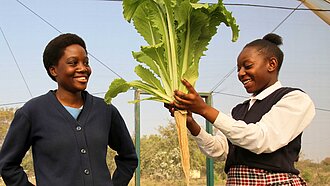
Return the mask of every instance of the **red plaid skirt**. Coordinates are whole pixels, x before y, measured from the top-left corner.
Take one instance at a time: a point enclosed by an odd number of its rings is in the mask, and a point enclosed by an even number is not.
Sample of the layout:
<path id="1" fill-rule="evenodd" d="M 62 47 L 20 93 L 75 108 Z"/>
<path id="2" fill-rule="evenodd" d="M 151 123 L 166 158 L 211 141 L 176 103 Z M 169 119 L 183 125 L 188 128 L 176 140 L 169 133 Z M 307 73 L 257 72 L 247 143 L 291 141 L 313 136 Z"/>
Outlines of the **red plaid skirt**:
<path id="1" fill-rule="evenodd" d="M 226 185 L 229 186 L 278 186 L 282 185 L 282 186 L 286 185 L 293 186 L 305 186 L 308 184 L 298 175 L 297 175 L 289 173 L 273 173 L 260 169 L 252 168 L 242 165 L 238 166 L 235 166 L 231 167 L 227 175 L 227 181 Z"/>

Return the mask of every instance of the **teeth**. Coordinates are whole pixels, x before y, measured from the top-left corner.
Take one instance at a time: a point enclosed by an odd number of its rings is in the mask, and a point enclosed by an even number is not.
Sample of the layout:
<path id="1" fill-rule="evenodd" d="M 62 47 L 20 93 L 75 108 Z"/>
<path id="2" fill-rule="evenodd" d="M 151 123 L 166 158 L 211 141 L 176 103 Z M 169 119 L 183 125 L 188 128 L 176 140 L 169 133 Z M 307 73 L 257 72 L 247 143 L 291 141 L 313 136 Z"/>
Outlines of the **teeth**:
<path id="1" fill-rule="evenodd" d="M 249 81 L 250 83 L 250 78 L 249 80 L 245 80 L 243 83 L 244 85 L 248 83 Z"/>
<path id="2" fill-rule="evenodd" d="M 86 77 L 79 77 L 81 78 L 77 78 L 80 80 L 86 80 Z"/>
<path id="3" fill-rule="evenodd" d="M 87 82 L 87 77 L 77 77 L 76 79 L 79 81 L 83 82 Z"/>

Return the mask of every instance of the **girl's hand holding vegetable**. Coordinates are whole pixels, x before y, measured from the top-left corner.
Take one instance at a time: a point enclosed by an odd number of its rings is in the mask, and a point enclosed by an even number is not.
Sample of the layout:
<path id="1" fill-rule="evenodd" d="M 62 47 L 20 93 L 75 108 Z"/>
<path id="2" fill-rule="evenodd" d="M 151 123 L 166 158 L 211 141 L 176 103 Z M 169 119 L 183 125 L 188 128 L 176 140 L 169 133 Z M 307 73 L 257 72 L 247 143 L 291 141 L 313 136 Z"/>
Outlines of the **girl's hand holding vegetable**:
<path id="1" fill-rule="evenodd" d="M 197 123 L 193 118 L 192 116 L 192 112 L 188 111 L 187 110 L 187 114 L 186 125 L 190 132 L 193 136 L 197 136 L 200 132 L 201 128 L 200 127 Z M 168 109 L 172 117 L 174 117 L 174 111 L 177 110 L 174 105 L 175 104 L 164 104 L 164 107 Z"/>
<path id="2" fill-rule="evenodd" d="M 173 102 L 173 103 L 175 107 L 181 110 L 188 110 L 194 113 L 202 115 L 204 108 L 208 107 L 207 106 L 207 105 L 201 97 L 196 91 L 190 83 L 186 80 L 185 80 L 180 81 L 184 84 L 187 89 L 189 93 L 187 94 L 186 94 L 181 91 L 175 90 L 174 93 L 174 98 L 177 100 Z"/>
<path id="3" fill-rule="evenodd" d="M 186 110 L 200 115 L 212 123 L 214 123 L 214 122 L 217 117 L 219 113 L 219 111 L 205 103 L 205 102 L 202 97 L 198 94 L 192 85 L 186 80 L 185 80 L 180 81 L 184 84 L 188 91 L 188 95 L 178 90 L 174 91 L 174 99 L 175 97 L 176 101 L 172 102 L 172 105 L 177 108 L 181 110 Z"/>

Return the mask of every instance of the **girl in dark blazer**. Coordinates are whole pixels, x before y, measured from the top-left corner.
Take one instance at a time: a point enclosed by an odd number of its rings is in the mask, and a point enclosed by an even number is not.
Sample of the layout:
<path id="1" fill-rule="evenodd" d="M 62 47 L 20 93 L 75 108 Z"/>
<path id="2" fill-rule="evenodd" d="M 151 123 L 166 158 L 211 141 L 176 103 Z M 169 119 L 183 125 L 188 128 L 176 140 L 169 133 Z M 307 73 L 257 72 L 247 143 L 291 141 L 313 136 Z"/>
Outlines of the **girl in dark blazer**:
<path id="1" fill-rule="evenodd" d="M 29 182 L 26 174 L 21 166 L 22 159 L 30 147 L 32 147 L 33 160 L 37 186 L 85 186 L 128 185 L 138 164 L 138 160 L 133 143 L 124 121 L 119 112 L 114 105 L 108 105 L 100 98 L 92 96 L 85 90 L 91 73 L 91 69 L 85 42 L 77 35 L 68 33 L 60 35 L 49 42 L 44 51 L 43 56 L 44 66 L 48 74 L 57 84 L 58 88 L 29 101 L 21 108 L 17 110 L 1 149 L 0 156 L 0 169 L 1 175 L 6 185 L 22 186 L 33 185 Z M 108 146 L 117 152 L 115 159 L 116 169 L 112 176 L 107 167 L 106 158 Z"/>

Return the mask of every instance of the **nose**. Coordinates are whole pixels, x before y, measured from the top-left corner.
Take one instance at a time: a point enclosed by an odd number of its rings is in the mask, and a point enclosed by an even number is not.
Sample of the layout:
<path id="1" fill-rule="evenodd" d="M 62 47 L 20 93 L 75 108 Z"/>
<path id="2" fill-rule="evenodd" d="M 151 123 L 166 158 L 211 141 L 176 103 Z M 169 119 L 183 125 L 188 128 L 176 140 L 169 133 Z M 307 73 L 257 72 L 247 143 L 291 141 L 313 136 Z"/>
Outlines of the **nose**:
<path id="1" fill-rule="evenodd" d="M 88 70 L 86 65 L 83 63 L 79 63 L 77 67 L 77 71 L 80 72 L 86 72 Z"/>
<path id="2" fill-rule="evenodd" d="M 241 78 L 246 74 L 245 69 L 243 68 L 239 68 L 238 71 L 238 77 Z"/>

